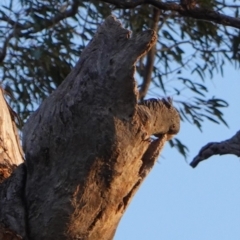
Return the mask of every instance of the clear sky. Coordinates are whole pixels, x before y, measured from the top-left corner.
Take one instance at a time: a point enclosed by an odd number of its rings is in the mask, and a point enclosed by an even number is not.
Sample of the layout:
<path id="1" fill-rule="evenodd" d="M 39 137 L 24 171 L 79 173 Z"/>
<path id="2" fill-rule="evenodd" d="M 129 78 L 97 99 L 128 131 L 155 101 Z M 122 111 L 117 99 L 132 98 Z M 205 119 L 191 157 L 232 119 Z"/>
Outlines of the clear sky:
<path id="1" fill-rule="evenodd" d="M 167 143 L 157 163 L 137 193 L 123 217 L 121 221 L 114 239 L 117 240 L 228 240 L 240 240 L 240 159 L 235 156 L 230 155 L 220 156 L 215 156 L 205 161 L 200 163 L 196 169 L 192 169 L 180 154 L 174 149 L 171 148 Z M 239 69 L 235 70 L 230 66 L 225 67 L 224 78 L 216 74 L 212 82 L 207 79 L 209 90 L 211 95 L 224 99 L 230 104 L 228 108 L 224 109 L 225 118 L 229 124 L 229 128 L 223 125 L 219 125 L 206 121 L 203 125 L 203 134 L 195 127 L 187 123 L 183 123 L 178 137 L 187 145 L 190 151 L 187 161 L 190 162 L 202 146 L 211 141 L 221 141 L 229 138 L 235 134 L 240 128 L 240 78 Z"/>

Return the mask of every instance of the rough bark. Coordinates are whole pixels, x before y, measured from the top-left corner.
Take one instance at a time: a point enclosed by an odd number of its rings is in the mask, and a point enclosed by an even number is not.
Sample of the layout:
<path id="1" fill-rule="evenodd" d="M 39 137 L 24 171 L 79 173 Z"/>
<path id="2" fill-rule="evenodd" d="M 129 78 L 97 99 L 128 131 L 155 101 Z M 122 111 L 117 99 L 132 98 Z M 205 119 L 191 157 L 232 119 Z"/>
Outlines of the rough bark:
<path id="1" fill-rule="evenodd" d="M 19 226 L 12 229 L 22 236 L 31 240 L 46 239 L 77 239 L 88 240 L 101 239 L 108 240 L 113 239 L 118 223 L 136 191 L 154 164 L 158 155 L 169 136 L 178 132 L 180 119 L 178 113 L 171 103 L 165 100 L 151 100 L 140 105 L 137 104 L 138 100 L 134 74 L 136 61 L 149 50 L 156 40 L 156 34 L 150 30 L 130 38 L 130 32 L 122 27 L 123 26 L 111 15 L 98 29 L 96 34 L 85 50 L 81 53 L 81 58 L 66 79 L 52 95 L 44 101 L 37 111 L 30 117 L 23 130 L 23 147 L 25 154 L 26 162 L 18 167 L 14 174 L 1 185 L 0 194 L 0 204 L 15 204 L 14 198 L 10 196 L 7 203 L 3 201 L 3 195 L 7 193 L 10 187 L 16 187 L 17 205 L 22 207 L 22 211 L 14 217 L 16 222 L 23 221 Z M 154 134 L 159 138 L 154 140 L 149 137 Z M 4 216 L 6 211 L 0 210 L 0 216 Z"/>
<path id="2" fill-rule="evenodd" d="M 14 114 L 4 98 L 4 90 L 0 86 L 0 183 L 2 183 L 0 186 L 0 239 L 21 239 L 14 233 L 19 233 L 24 237 L 25 227 L 25 209 L 23 205 L 22 196 L 24 193 L 23 189 L 24 185 L 23 178 L 24 180 L 24 176 L 23 161 L 23 154 L 18 135 L 17 129 L 14 120 Z M 19 164 L 23 165 L 17 169 L 10 179 L 9 177 L 13 172 Z"/>
<path id="3" fill-rule="evenodd" d="M 21 164 L 23 161 L 23 154 L 19 139 L 19 138 L 16 126 L 14 119 L 14 114 L 13 112 L 6 101 L 4 97 L 4 92 L 3 87 L 2 89 L 0 85 L 0 140 L 0 166 L 17 165 Z M 1 181 L 2 176 L 3 176 L 1 172 L 0 173 L 0 183 Z"/>
<path id="4" fill-rule="evenodd" d="M 197 155 L 190 164 L 194 169 L 200 162 L 205 160 L 214 155 L 217 155 L 232 154 L 237 156 L 240 157 L 240 131 L 238 131 L 233 137 L 227 140 L 220 142 L 213 142 L 209 143 L 203 147 L 202 148 Z"/>

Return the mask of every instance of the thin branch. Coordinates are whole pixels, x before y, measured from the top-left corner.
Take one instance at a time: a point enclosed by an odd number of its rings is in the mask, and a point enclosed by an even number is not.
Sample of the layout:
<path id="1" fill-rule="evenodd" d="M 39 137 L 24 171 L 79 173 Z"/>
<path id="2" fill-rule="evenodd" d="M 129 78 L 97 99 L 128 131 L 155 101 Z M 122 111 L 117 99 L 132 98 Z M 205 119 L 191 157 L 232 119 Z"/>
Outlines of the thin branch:
<path id="1" fill-rule="evenodd" d="M 0 18 L 0 21 L 4 21 L 11 25 L 12 27 L 22 29 L 27 29 L 28 27 L 20 23 L 15 21 L 8 17 L 5 13 L 1 11 L 2 15 Z"/>
<path id="2" fill-rule="evenodd" d="M 240 5 L 234 4 L 227 4 L 219 1 L 215 1 L 217 2 L 215 3 L 223 6 L 227 8 L 240 8 Z"/>
<path id="3" fill-rule="evenodd" d="M 142 100 L 143 100 L 146 95 L 150 85 L 154 64 L 156 49 L 156 43 L 147 54 L 146 66 L 145 68 L 143 82 L 139 91 L 139 99 Z M 155 8 L 153 10 L 153 23 L 151 27 L 157 34 L 158 31 L 158 25 L 160 14 L 160 10 Z"/>
<path id="4" fill-rule="evenodd" d="M 165 47 L 160 48 L 162 49 L 156 50 L 160 52 L 167 51 L 171 50 L 171 49 L 176 47 L 182 44 L 190 43 L 190 44 L 192 43 L 188 40 L 184 41 L 182 41 L 172 45 L 173 46 Z"/>
<path id="5" fill-rule="evenodd" d="M 11 39 L 11 38 L 15 36 L 15 31 L 13 31 L 13 32 L 9 34 L 7 38 L 6 38 L 4 43 L 3 44 L 2 50 L 0 52 L 0 63 L 3 62 L 3 61 L 6 56 L 8 44 Z"/>
<path id="6" fill-rule="evenodd" d="M 69 17 L 73 16 L 78 12 L 79 2 L 78 0 L 74 0 L 72 5 L 70 9 L 60 13 L 51 19 L 47 20 L 42 24 L 40 28 L 27 31 L 28 32 L 21 32 L 21 30 L 24 30 L 32 28 L 32 26 L 26 26 L 15 21 L 8 17 L 6 14 L 2 13 L 2 15 L 0 18 L 0 20 L 2 20 L 8 23 L 15 28 L 14 29 L 9 35 L 6 39 L 3 45 L 2 49 L 0 53 L 0 63 L 3 61 L 6 55 L 7 49 L 8 44 L 11 38 L 15 36 L 21 37 L 25 37 L 30 34 L 39 32 L 46 28 L 49 28 L 62 20 Z"/>
<path id="7" fill-rule="evenodd" d="M 190 58 L 186 60 L 186 61 L 181 64 L 182 65 L 170 71 L 164 73 L 160 73 L 162 77 L 163 76 L 166 76 L 170 74 L 172 74 L 176 72 L 177 72 L 183 68 L 183 66 L 186 67 L 189 63 L 190 62 L 193 60 L 196 55 L 198 51 L 196 50 L 190 57 Z"/>
<path id="8" fill-rule="evenodd" d="M 219 49 L 215 50 L 215 48 L 211 49 L 203 49 L 196 47 L 196 44 L 195 43 L 190 41 L 191 40 L 185 40 L 187 41 L 182 41 L 172 45 L 173 46 L 166 47 L 162 47 L 162 48 L 157 50 L 157 52 L 169 51 L 170 50 L 173 48 L 174 48 L 182 44 L 187 44 L 187 43 L 191 45 L 193 49 L 197 50 L 204 53 L 218 53 L 223 52 L 227 53 L 227 52 L 231 53 L 233 51 L 231 50 L 223 49 Z"/>
<path id="9" fill-rule="evenodd" d="M 20 37 L 26 36 L 30 34 L 36 33 L 42 31 L 44 29 L 49 28 L 58 23 L 62 20 L 66 19 L 66 18 L 74 16 L 78 11 L 78 8 L 80 4 L 78 0 L 74 0 L 70 9 L 63 12 L 61 12 L 52 18 L 50 19 L 45 20 L 42 24 L 38 29 L 34 29 L 27 31 L 29 32 L 22 33 L 21 32 Z"/>
<path id="10" fill-rule="evenodd" d="M 231 17 L 227 15 L 211 10 L 205 9 L 207 8 L 196 7 L 192 9 L 187 9 L 182 7 L 180 4 L 172 3 L 161 2 L 157 0 L 139 0 L 127 2 L 123 1 L 115 0 L 100 0 L 114 5 L 118 8 L 122 8 L 129 9 L 137 7 L 137 6 L 145 4 L 149 4 L 159 9 L 167 11 L 174 11 L 185 17 L 190 17 L 196 19 L 214 22 L 218 24 L 226 25 L 227 26 L 231 26 L 235 28 L 240 29 L 240 19 L 238 18 Z"/>

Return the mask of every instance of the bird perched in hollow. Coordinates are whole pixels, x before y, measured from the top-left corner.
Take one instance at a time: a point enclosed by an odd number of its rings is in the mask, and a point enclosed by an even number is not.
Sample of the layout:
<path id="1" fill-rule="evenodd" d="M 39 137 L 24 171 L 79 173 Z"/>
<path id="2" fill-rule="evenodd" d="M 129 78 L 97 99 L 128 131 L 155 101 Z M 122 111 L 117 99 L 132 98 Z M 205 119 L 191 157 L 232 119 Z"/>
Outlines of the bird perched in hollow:
<path id="1" fill-rule="evenodd" d="M 166 99 L 151 99 L 145 100 L 141 103 L 138 106 L 138 113 L 144 124 L 149 136 L 153 135 L 159 138 L 163 136 L 165 134 L 167 134 L 167 139 L 170 140 L 173 136 L 179 132 L 180 128 L 180 117 L 178 111 L 174 108 L 172 104 L 172 100 L 170 98 Z"/>

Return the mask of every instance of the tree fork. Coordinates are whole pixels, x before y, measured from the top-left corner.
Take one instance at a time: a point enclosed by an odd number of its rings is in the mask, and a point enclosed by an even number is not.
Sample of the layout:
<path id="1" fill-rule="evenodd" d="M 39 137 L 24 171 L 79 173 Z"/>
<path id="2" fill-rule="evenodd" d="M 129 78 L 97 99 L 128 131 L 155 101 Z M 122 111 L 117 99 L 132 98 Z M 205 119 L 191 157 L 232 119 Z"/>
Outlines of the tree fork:
<path id="1" fill-rule="evenodd" d="M 165 101 L 157 100 L 148 101 L 146 105 L 138 105 L 138 96 L 134 76 L 136 61 L 143 55 L 156 43 L 156 32 L 149 30 L 130 38 L 130 32 L 122 27 L 119 21 L 111 15 L 98 29 L 93 39 L 82 53 L 79 61 L 58 89 L 44 101 L 36 112 L 31 115 L 23 130 L 23 145 L 26 161 L 18 167 L 12 175 L 0 185 L 0 204 L 6 204 L 3 197 L 9 190 L 10 186 L 16 186 L 18 203 L 18 209 L 22 210 L 19 215 L 14 216 L 14 223 L 25 220 L 20 227 L 12 228 L 11 223 L 8 227 L 24 238 L 33 240 L 48 239 L 77 239 L 88 240 L 101 239 L 108 240 L 113 239 L 116 229 L 121 218 L 136 191 L 154 164 L 168 136 L 178 132 L 180 119 L 174 107 Z M 1 207 L 0 212 L 1 222 L 5 224 L 5 212 Z M 153 134 L 160 137 L 153 141 L 149 138 Z M 10 198 L 7 205 L 14 204 L 14 198 Z M 155 128 L 158 121 L 159 131 Z"/>

